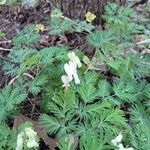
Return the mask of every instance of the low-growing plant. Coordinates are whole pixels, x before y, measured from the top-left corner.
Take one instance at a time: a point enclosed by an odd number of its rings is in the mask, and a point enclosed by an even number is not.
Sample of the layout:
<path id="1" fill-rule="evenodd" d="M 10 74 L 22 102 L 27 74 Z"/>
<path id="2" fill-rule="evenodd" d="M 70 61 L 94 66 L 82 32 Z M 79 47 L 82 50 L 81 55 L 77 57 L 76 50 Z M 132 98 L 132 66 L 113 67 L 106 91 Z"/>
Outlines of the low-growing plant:
<path id="1" fill-rule="evenodd" d="M 61 34 L 83 32 L 87 33 L 87 41 L 91 48 L 95 49 L 95 53 L 92 59 L 86 56 L 78 50 L 70 53 L 70 47 L 65 45 L 61 46 L 50 46 L 37 50 L 35 45 L 39 42 L 40 36 L 34 24 L 26 27 L 15 36 L 12 41 L 12 47 L 10 52 L 7 57 L 7 61 L 2 61 L 3 68 L 5 75 L 9 76 L 10 80 L 8 84 L 0 91 L 0 106 L 1 110 L 0 115 L 0 146 L 1 149 L 15 149 L 18 135 L 22 130 L 23 134 L 22 139 L 26 139 L 25 130 L 26 127 L 18 132 L 16 128 L 12 129 L 7 125 L 8 119 L 13 118 L 18 111 L 18 106 L 28 98 L 38 96 L 40 100 L 37 105 L 40 109 L 40 114 L 39 121 L 42 127 L 46 130 L 49 135 L 58 139 L 58 149 L 63 150 L 71 150 L 77 148 L 81 150 L 104 150 L 119 149 L 120 144 L 126 150 L 148 150 L 150 146 L 149 139 L 150 139 L 149 128 L 150 85 L 147 79 L 150 73 L 149 62 L 149 55 L 131 51 L 134 35 L 139 32 L 132 20 L 133 9 L 120 7 L 113 3 L 106 6 L 106 12 L 104 16 L 105 24 L 105 31 L 98 31 L 92 24 L 85 21 L 74 21 L 64 16 L 60 10 L 54 10 L 51 15 L 49 24 L 48 33 L 55 36 Z M 101 69 L 101 65 L 105 65 L 106 69 L 105 74 Z M 117 140 L 120 135 L 122 136 L 114 146 L 114 139 Z M 121 143 L 122 138 L 124 134 L 123 143 Z M 24 149 L 30 148 L 25 145 Z M 1 131 L 6 131 L 5 134 Z"/>

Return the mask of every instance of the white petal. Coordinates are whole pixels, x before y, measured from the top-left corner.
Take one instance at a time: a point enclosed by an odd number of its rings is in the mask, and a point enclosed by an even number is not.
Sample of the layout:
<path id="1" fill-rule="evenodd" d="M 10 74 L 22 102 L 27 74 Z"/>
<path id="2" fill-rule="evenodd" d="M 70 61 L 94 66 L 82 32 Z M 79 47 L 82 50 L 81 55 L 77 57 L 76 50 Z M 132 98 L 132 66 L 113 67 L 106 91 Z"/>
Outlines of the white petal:
<path id="1" fill-rule="evenodd" d="M 68 57 L 71 61 L 75 56 L 76 58 L 76 56 L 74 52 L 70 52 L 69 54 L 68 52 Z"/>
<path id="2" fill-rule="evenodd" d="M 130 148 L 126 148 L 123 150 L 134 150 L 132 147 Z"/>
<path id="3" fill-rule="evenodd" d="M 119 150 L 125 150 L 124 146 L 121 144 L 118 145 Z"/>
<path id="4" fill-rule="evenodd" d="M 81 67 L 82 65 L 79 58 L 77 56 L 75 60 L 75 61 L 79 69 Z"/>
<path id="5" fill-rule="evenodd" d="M 74 52 L 70 52 L 72 53 L 68 53 L 68 58 L 80 68 L 82 65 L 78 56 L 76 56 Z"/>
<path id="6" fill-rule="evenodd" d="M 72 67 L 73 72 L 76 71 L 77 67 L 77 64 L 71 61 L 69 61 L 69 65 L 71 69 Z"/>
<path id="7" fill-rule="evenodd" d="M 38 147 L 39 146 L 35 139 L 31 139 L 33 140 L 29 140 L 27 143 L 27 147 L 29 148 Z"/>
<path id="8" fill-rule="evenodd" d="M 61 76 L 61 79 L 63 83 L 63 87 L 69 87 L 70 85 L 69 84 L 71 80 L 70 80 L 69 76 L 65 75 Z M 72 77 L 72 79 L 73 79 L 73 78 Z"/>
<path id="9" fill-rule="evenodd" d="M 32 138 L 36 136 L 37 134 L 32 128 L 28 127 L 29 128 L 25 128 L 25 133 L 28 138 Z"/>
<path id="10" fill-rule="evenodd" d="M 120 143 L 122 141 L 123 135 L 120 133 L 116 138 L 111 141 L 111 143 L 115 146 L 117 146 L 117 143 Z"/>
<path id="11" fill-rule="evenodd" d="M 73 75 L 75 82 L 75 84 L 80 84 L 80 80 L 79 80 L 77 72 L 76 71 Z"/>
<path id="12" fill-rule="evenodd" d="M 116 138 L 117 143 L 118 142 L 121 142 L 123 138 L 123 135 L 120 133 Z"/>
<path id="13" fill-rule="evenodd" d="M 115 146 L 117 146 L 117 143 L 115 139 L 114 139 L 110 141 L 112 142 L 111 143 Z"/>
<path id="14" fill-rule="evenodd" d="M 64 69 L 67 75 L 70 77 L 72 76 L 74 71 L 72 67 L 71 69 L 71 65 L 66 63 L 64 66 Z"/>
<path id="15" fill-rule="evenodd" d="M 64 69 L 67 75 L 69 76 L 70 80 L 72 80 L 72 75 L 73 77 L 74 72 L 76 72 L 77 65 L 75 64 L 70 61 L 69 61 L 68 65 L 67 62 L 64 66 Z"/>
<path id="16" fill-rule="evenodd" d="M 21 134 L 18 134 L 17 139 L 17 145 L 15 150 L 22 150 L 23 146 L 23 133 L 19 133 Z"/>

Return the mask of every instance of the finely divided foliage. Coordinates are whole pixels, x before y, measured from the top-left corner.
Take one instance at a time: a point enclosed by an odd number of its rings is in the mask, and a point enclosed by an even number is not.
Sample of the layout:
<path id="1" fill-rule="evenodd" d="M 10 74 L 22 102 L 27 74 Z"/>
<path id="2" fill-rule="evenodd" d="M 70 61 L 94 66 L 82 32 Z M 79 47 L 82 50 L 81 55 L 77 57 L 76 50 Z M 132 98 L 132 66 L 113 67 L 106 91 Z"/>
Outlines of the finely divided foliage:
<path id="1" fill-rule="evenodd" d="M 49 135 L 58 138 L 58 149 L 63 150 L 73 150 L 75 147 L 81 150 L 111 150 L 117 148 L 110 142 L 119 134 L 123 134 L 123 145 L 125 150 L 129 147 L 138 150 L 149 150 L 150 146 L 150 115 L 150 85 L 148 81 L 150 70 L 149 62 L 150 60 L 147 54 L 143 55 L 139 52 L 134 53 L 130 50 L 136 33 L 143 32 L 138 30 L 137 25 L 133 23 L 132 19 L 134 11 L 130 8 L 120 7 L 113 3 L 105 7 L 105 14 L 103 18 L 105 22 L 105 31 L 97 31 L 93 25 L 84 21 L 74 21 L 67 18 L 58 10 L 52 11 L 49 24 L 50 26 L 48 34 L 56 36 L 61 34 L 83 32 L 87 34 L 87 41 L 90 47 L 95 50 L 94 56 L 97 71 L 89 67 L 83 60 L 84 54 L 78 51 L 72 54 L 82 63 L 82 67 L 78 68 L 78 73 L 79 83 L 70 82 L 68 87 L 64 88 L 60 77 L 67 72 L 64 67 L 66 63 L 70 61 L 68 57 L 70 48 L 65 45 L 59 47 L 53 46 L 46 47 L 40 50 L 36 49 L 35 44 L 39 42 L 40 35 L 36 30 L 34 25 L 26 27 L 13 38 L 13 45 L 12 50 L 7 57 L 7 61 L 2 61 L 4 73 L 12 79 L 0 92 L 0 149 L 14 150 L 16 147 L 17 135 L 26 128 L 31 125 L 25 124 L 18 128 L 11 129 L 8 123 L 8 119 L 13 119 L 14 115 L 19 113 L 19 106 L 32 97 L 38 97 L 40 101 L 35 104 L 40 108 L 40 113 L 39 121 L 42 127 L 46 130 Z M 105 66 L 106 71 L 101 70 L 101 66 Z M 28 149 L 25 145 L 23 149 Z M 71 141 L 68 137 L 71 137 Z"/>

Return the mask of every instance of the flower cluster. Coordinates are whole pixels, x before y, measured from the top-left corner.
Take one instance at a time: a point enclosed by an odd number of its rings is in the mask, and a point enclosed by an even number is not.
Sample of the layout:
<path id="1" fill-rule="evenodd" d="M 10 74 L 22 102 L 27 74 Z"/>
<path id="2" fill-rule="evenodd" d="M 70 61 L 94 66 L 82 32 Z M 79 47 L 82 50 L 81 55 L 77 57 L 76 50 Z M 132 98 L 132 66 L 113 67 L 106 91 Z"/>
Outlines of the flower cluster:
<path id="1" fill-rule="evenodd" d="M 123 135 L 120 133 L 116 138 L 111 141 L 111 143 L 115 146 L 119 148 L 116 150 L 135 150 L 131 147 L 132 148 L 124 148 L 123 144 L 121 142 L 123 138 Z"/>
<path id="2" fill-rule="evenodd" d="M 17 143 L 16 150 L 22 150 L 24 142 L 25 144 L 26 142 L 27 147 L 30 148 L 35 148 L 39 146 L 38 142 L 37 141 L 37 134 L 32 128 L 28 127 L 29 128 L 25 128 L 24 132 L 19 133 L 17 137 Z"/>
<path id="3" fill-rule="evenodd" d="M 6 2 L 6 0 L 0 0 L 0 5 L 4 5 Z"/>
<path id="4" fill-rule="evenodd" d="M 74 52 L 70 52 L 68 55 L 69 61 L 69 63 L 67 63 L 64 65 L 64 69 L 66 73 L 66 75 L 61 76 L 61 79 L 63 83 L 63 87 L 67 87 L 66 88 L 70 86 L 70 85 L 69 83 L 74 79 L 75 84 L 80 84 L 80 82 L 77 72 L 77 68 L 80 68 L 82 65 L 78 56 L 76 56 Z"/>
<path id="5" fill-rule="evenodd" d="M 92 14 L 94 13 L 88 12 L 85 14 L 86 20 L 86 21 L 90 23 L 94 21 L 96 17 L 96 15 Z"/>
<path id="6" fill-rule="evenodd" d="M 36 24 L 35 28 L 37 32 L 43 32 L 45 27 L 44 26 L 43 24 L 39 23 L 40 24 Z"/>

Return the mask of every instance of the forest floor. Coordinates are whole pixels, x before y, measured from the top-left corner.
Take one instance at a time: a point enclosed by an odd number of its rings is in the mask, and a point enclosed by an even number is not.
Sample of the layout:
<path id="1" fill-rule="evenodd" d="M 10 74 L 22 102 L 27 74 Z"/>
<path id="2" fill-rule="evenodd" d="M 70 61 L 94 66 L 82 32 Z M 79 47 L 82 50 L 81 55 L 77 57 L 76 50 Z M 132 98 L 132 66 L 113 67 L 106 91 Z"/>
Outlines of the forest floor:
<path id="1" fill-rule="evenodd" d="M 88 56 L 92 56 L 93 54 L 93 49 L 90 48 L 87 43 L 86 38 L 86 34 L 84 33 L 65 34 L 57 36 L 55 36 L 49 35 L 46 29 L 48 27 L 48 23 L 51 10 L 50 7 L 49 3 L 47 3 L 43 2 L 43 4 L 34 9 L 32 8 L 28 8 L 17 6 L 4 6 L 0 8 L 0 31 L 4 32 L 5 36 L 0 36 L 0 59 L 7 61 L 7 56 L 11 50 L 12 46 L 12 40 L 14 36 L 15 35 L 19 32 L 26 26 L 30 24 L 39 24 L 39 23 L 44 25 L 45 29 L 44 31 L 40 33 L 40 39 L 39 43 L 34 47 L 39 50 L 45 47 L 52 46 L 60 46 L 64 44 L 68 45 L 71 49 L 80 49 L 80 50 L 85 52 Z M 39 109 L 37 106 L 35 107 L 34 101 L 31 100 L 26 102 L 21 106 L 22 108 L 22 116 L 19 117 L 21 118 L 16 118 L 15 123 L 13 123 L 13 126 L 19 126 L 17 125 L 21 123 L 19 122 L 24 122 L 25 120 L 29 120 L 25 117 L 31 118 L 35 124 L 40 131 L 40 127 L 36 124 L 37 117 L 39 116 Z M 0 68 L 0 88 L 4 88 L 2 87 L 10 81 L 10 77 L 5 76 L 1 65 Z M 46 137 L 42 140 L 46 140 L 43 142 L 41 148 L 46 150 L 46 147 L 43 147 L 44 143 L 46 141 L 48 145 L 54 145 L 55 148 L 55 140 L 49 138 L 44 134 L 46 133 L 41 133 Z M 139 13 L 142 12 L 142 8 L 138 5 L 133 8 Z M 136 39 L 135 37 L 136 42 L 141 40 L 143 38 L 141 35 L 137 35 Z M 96 25 L 96 28 L 102 30 L 102 25 Z M 138 51 L 143 51 L 143 47 L 138 47 Z"/>

